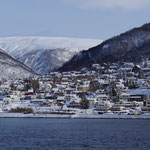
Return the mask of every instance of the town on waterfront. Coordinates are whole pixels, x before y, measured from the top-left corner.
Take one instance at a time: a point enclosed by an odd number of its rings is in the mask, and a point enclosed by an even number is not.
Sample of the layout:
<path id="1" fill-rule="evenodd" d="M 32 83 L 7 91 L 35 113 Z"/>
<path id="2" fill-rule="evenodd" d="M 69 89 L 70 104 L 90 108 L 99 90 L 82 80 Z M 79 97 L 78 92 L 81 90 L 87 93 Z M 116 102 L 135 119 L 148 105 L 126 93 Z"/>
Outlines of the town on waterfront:
<path id="1" fill-rule="evenodd" d="M 5 79 L 1 79 L 0 84 L 0 117 L 47 117 L 88 118 L 136 118 L 136 116 L 139 118 L 150 118 L 150 62 L 149 58 L 143 58 L 137 63 L 128 62 L 112 63 L 108 63 L 94 64 L 88 68 L 80 68 L 76 71 L 60 72 L 52 72 L 47 75 L 31 77 L 29 78 L 17 80 L 11 79 L 7 80 Z"/>

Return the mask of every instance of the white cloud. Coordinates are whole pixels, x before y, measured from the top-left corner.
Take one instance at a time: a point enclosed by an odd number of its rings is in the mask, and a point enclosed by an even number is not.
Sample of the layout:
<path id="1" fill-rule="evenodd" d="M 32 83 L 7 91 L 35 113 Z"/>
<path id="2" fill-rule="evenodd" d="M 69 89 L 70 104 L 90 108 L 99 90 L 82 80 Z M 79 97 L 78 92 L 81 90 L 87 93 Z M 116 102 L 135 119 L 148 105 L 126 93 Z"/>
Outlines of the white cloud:
<path id="1" fill-rule="evenodd" d="M 63 0 L 66 2 L 71 3 L 81 8 L 100 8 L 104 9 L 109 8 L 118 8 L 122 9 L 133 10 L 140 9 L 148 5 L 149 3 L 150 5 L 150 0 Z"/>

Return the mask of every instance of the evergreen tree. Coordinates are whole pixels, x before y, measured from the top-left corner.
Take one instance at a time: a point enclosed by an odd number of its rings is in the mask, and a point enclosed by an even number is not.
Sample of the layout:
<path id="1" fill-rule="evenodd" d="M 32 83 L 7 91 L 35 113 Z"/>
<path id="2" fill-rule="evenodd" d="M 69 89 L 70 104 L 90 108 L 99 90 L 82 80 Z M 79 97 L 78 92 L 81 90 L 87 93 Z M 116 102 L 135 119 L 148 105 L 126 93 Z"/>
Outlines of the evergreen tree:
<path id="1" fill-rule="evenodd" d="M 15 83 L 12 83 L 10 84 L 11 90 L 16 90 L 16 88 L 14 84 Z"/>
<path id="2" fill-rule="evenodd" d="M 32 83 L 32 85 L 34 93 L 39 89 L 39 84 L 38 80 L 33 80 Z"/>
<path id="3" fill-rule="evenodd" d="M 90 104 L 86 97 L 84 93 L 83 92 L 80 96 L 81 99 L 80 106 L 81 109 L 88 109 L 90 105 Z"/>
<path id="4" fill-rule="evenodd" d="M 147 62 L 144 63 L 144 68 L 147 68 L 148 66 Z"/>
<path id="5" fill-rule="evenodd" d="M 91 92 L 95 92 L 96 90 L 100 89 L 100 83 L 93 81 L 92 82 L 91 80 L 89 89 Z"/>

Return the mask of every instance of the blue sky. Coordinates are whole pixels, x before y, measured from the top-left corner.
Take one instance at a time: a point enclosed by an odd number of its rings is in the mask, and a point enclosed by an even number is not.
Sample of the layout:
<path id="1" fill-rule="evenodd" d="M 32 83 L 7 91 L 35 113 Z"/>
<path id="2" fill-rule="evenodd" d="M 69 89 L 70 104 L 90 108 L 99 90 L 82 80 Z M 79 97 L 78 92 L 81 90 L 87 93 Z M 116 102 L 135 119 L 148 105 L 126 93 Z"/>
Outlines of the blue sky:
<path id="1" fill-rule="evenodd" d="M 100 39 L 106 39 L 135 27 L 141 26 L 142 24 L 150 22 L 150 0 L 0 0 L 0 37 L 15 36 L 41 36 L 64 37 L 91 38 Z"/>

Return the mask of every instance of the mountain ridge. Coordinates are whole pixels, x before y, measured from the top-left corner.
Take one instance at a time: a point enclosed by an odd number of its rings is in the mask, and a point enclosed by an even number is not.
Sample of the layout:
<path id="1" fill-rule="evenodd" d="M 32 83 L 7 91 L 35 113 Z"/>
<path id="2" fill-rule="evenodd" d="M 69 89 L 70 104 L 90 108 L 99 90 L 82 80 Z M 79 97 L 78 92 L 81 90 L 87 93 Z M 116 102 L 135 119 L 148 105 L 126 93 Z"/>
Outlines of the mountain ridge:
<path id="1" fill-rule="evenodd" d="M 144 25 L 138 28 L 134 28 L 128 31 L 117 36 L 115 36 L 103 42 L 97 46 L 93 47 L 86 51 L 82 51 L 76 55 L 68 62 L 63 65 L 64 66 L 59 69 L 61 72 L 62 70 L 65 71 L 74 70 L 78 68 L 79 67 L 86 67 L 90 66 L 94 63 L 112 62 L 123 61 L 131 61 L 131 60 L 135 61 L 135 59 L 139 60 L 141 56 L 145 56 L 148 54 L 150 54 L 150 23 L 146 24 L 144 24 Z"/>

